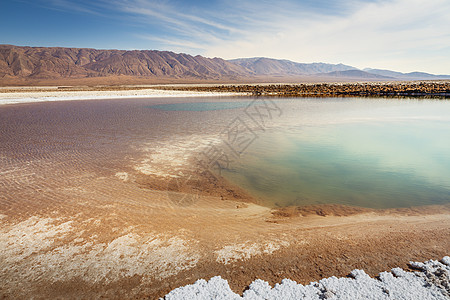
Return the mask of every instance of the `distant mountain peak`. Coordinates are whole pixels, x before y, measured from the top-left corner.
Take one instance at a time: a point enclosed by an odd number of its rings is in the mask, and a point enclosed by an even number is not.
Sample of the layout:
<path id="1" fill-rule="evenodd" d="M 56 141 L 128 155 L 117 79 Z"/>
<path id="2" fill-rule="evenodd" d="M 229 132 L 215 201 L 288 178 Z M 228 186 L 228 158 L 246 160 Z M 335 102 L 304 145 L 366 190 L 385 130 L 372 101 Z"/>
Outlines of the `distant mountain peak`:
<path id="1" fill-rule="evenodd" d="M 435 79 L 450 79 L 450 75 L 436 75 L 423 72 L 415 72 L 405 73 L 388 70 L 379 69 L 365 68 L 364 71 L 374 74 L 383 76 L 387 76 L 403 80 L 414 80 Z"/>
<path id="2" fill-rule="evenodd" d="M 377 74 L 373 74 L 365 71 L 356 69 L 354 70 L 334 71 L 332 72 L 316 74 L 317 76 L 345 78 L 360 79 L 381 80 L 392 80 L 396 78 L 389 76 L 385 76 Z"/>
<path id="3" fill-rule="evenodd" d="M 254 57 L 252 58 L 241 58 L 229 60 L 229 61 L 245 68 L 256 75 L 289 75 L 293 76 L 297 75 L 311 75 L 319 73 L 326 73 L 336 71 L 355 70 L 356 68 L 342 64 L 312 63 L 299 63 L 284 59 L 275 59 L 263 57 Z"/>

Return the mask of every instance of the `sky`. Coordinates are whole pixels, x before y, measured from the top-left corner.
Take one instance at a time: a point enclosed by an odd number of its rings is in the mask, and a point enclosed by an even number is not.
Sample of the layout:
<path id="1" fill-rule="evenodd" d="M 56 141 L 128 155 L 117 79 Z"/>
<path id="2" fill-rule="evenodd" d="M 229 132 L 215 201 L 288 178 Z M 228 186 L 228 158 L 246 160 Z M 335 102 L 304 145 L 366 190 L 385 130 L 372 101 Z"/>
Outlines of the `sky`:
<path id="1" fill-rule="evenodd" d="M 136 49 L 163 50 L 228 59 L 246 57 L 269 57 L 307 63 L 315 62 L 342 63 L 362 69 L 368 67 L 406 72 L 421 71 L 437 74 L 450 74 L 450 0 L 283 0 L 277 1 L 253 0 L 77 0 L 0 0 L 0 44 L 10 44 L 22 46 L 52 46 L 109 49 Z"/>

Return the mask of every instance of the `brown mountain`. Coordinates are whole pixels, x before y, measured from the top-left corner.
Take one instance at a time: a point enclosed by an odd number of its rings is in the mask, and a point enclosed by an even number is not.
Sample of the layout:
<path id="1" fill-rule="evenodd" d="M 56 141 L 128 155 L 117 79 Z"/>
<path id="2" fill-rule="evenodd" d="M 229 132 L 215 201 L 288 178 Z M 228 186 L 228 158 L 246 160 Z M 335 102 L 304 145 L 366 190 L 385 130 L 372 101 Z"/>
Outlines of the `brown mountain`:
<path id="1" fill-rule="evenodd" d="M 313 63 L 299 63 L 286 60 L 281 60 L 266 58 L 244 58 L 226 61 L 220 58 L 209 58 L 165 51 L 139 50 L 128 51 L 122 50 L 102 50 L 83 48 L 42 47 L 25 47 L 9 45 L 0 45 L 0 85 L 79 84 L 119 84 L 201 82 L 294 82 L 313 81 L 380 80 L 431 79 L 441 79 L 450 77 L 416 72 L 407 74 L 385 70 L 366 69 L 363 71 L 347 65 L 339 64 Z"/>
<path id="2" fill-rule="evenodd" d="M 181 54 L 165 51 L 149 51 L 101 50 L 80 48 L 40 47 L 23 47 L 8 45 L 0 45 L 0 78 L 54 79 L 67 78 L 100 77 L 122 75 L 149 77 L 185 78 L 208 79 L 232 78 L 251 75 L 251 72 L 240 66 L 219 58 L 207 58 L 200 56 L 193 56 L 186 54 Z"/>

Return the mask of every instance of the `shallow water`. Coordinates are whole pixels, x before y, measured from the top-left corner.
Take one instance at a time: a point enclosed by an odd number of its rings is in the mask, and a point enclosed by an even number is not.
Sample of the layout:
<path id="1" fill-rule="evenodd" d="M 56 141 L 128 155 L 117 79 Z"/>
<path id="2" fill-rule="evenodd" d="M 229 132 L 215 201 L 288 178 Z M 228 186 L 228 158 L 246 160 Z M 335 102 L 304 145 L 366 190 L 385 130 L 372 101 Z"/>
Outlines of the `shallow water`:
<path id="1" fill-rule="evenodd" d="M 318 127 L 309 127 L 288 132 L 273 130 L 262 135 L 252 146 L 241 160 L 223 173 L 226 178 L 246 189 L 259 198 L 263 204 L 281 206 L 332 203 L 378 208 L 397 207 L 432 204 L 444 204 L 450 201 L 450 142 L 439 139 L 450 132 L 449 125 L 444 126 L 439 122 L 423 122 L 373 123 L 360 123 L 329 125 Z"/>
<path id="2" fill-rule="evenodd" d="M 226 179 L 250 192 L 264 205 L 281 206 L 333 203 L 376 208 L 406 207 L 420 205 L 450 203 L 450 102 L 440 100 L 354 99 L 332 99 L 281 99 L 272 101 L 283 112 L 266 118 L 270 123 L 252 132 L 256 137 L 239 157 L 235 157 L 232 164 L 225 166 L 221 173 Z M 200 111 L 246 107 L 250 102 L 203 103 L 166 105 L 161 109 Z M 235 114 L 243 113 L 236 109 Z"/>
<path id="3" fill-rule="evenodd" d="M 179 103 L 161 104 L 149 106 L 149 108 L 159 109 L 166 111 L 208 111 L 228 109 L 245 108 L 250 104 L 250 101 L 235 101 L 233 102 L 195 102 Z"/>

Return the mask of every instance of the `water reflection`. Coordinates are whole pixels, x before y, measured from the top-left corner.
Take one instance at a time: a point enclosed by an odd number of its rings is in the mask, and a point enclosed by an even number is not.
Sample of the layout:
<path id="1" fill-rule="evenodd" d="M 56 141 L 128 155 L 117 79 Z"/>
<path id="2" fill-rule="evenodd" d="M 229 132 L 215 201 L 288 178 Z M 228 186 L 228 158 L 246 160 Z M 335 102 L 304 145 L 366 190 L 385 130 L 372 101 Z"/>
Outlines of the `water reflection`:
<path id="1" fill-rule="evenodd" d="M 378 208 L 401 207 L 434 204 L 442 204 L 450 202 L 450 112 L 450 102 L 420 101 L 393 102 L 376 100 L 307 100 L 296 99 L 278 103 L 287 114 L 273 127 L 260 135 L 258 139 L 238 162 L 223 173 L 227 179 L 251 192 L 265 205 L 278 206 L 332 203 Z"/>

